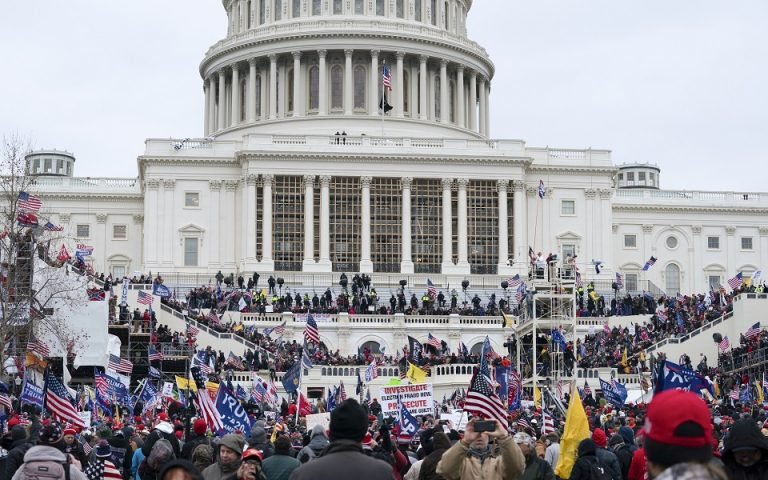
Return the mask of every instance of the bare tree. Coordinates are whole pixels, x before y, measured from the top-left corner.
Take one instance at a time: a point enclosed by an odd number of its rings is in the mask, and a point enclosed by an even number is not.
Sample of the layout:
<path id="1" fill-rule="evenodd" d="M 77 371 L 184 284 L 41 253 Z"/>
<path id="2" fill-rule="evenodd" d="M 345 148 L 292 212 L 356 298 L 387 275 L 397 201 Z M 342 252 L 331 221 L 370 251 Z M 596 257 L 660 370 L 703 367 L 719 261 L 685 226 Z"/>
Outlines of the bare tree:
<path id="1" fill-rule="evenodd" d="M 35 177 L 28 172 L 25 156 L 32 148 L 17 133 L 3 137 L 0 161 L 0 361 L 2 365 L 7 355 L 19 356 L 25 353 L 31 334 L 55 340 L 63 349 L 69 349 L 87 340 L 74 326 L 69 324 L 67 317 L 79 308 L 84 308 L 87 301 L 86 286 L 87 278 L 69 274 L 69 265 L 50 251 L 50 245 L 65 240 L 63 232 L 44 227 L 47 222 L 45 208 L 28 205 L 39 200 Z M 51 345 L 55 356 L 56 350 L 57 345 Z"/>

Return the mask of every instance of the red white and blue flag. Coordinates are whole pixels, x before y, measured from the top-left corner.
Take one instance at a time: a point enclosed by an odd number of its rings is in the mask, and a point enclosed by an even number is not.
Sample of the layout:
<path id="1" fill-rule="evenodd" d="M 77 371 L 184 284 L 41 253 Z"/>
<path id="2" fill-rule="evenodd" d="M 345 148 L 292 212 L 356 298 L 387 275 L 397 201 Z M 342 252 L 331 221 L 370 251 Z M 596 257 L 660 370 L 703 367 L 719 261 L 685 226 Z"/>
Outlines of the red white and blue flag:
<path id="1" fill-rule="evenodd" d="M 391 91 L 392 89 L 392 79 L 391 70 L 386 64 L 384 65 L 383 66 L 382 75 L 383 87 Z"/>
<path id="2" fill-rule="evenodd" d="M 24 210 L 35 212 L 39 211 L 42 205 L 42 202 L 40 198 L 23 191 L 21 191 L 18 196 L 18 200 L 17 205 L 19 209 Z"/>
<path id="3" fill-rule="evenodd" d="M 307 317 L 306 325 L 304 333 L 305 340 L 318 344 L 320 343 L 319 330 L 316 322 L 310 313 Z"/>
<path id="4" fill-rule="evenodd" d="M 742 286 L 743 282 L 743 276 L 742 272 L 740 272 L 735 276 L 733 277 L 728 280 L 728 284 L 733 290 L 737 289 Z"/>
<path id="5" fill-rule="evenodd" d="M 132 362 L 131 362 L 126 359 L 121 359 L 121 358 L 110 353 L 107 368 L 111 369 L 119 373 L 122 373 L 130 375 L 132 371 L 133 366 Z"/>
<path id="6" fill-rule="evenodd" d="M 431 279 L 427 279 L 427 294 L 430 298 L 433 302 L 434 301 L 437 295 L 437 291 Z"/>
<path id="7" fill-rule="evenodd" d="M 152 294 L 143 291 L 139 291 L 138 294 L 137 302 L 144 305 L 152 305 L 153 301 L 153 297 Z"/>
<path id="8" fill-rule="evenodd" d="M 754 339 L 758 337 L 760 335 L 761 331 L 760 326 L 760 322 L 757 322 L 748 329 L 745 334 L 745 338 L 750 339 Z"/>
<path id="9" fill-rule="evenodd" d="M 164 359 L 164 357 L 162 353 L 156 349 L 149 345 L 148 350 L 148 358 L 150 362 L 155 361 L 160 361 Z"/>
<path id="10" fill-rule="evenodd" d="M 441 349 L 442 347 L 441 341 L 436 337 L 432 336 L 430 332 L 428 335 L 428 340 L 427 338 L 426 344 L 433 346 L 436 349 Z"/>
<path id="11" fill-rule="evenodd" d="M 73 401 L 62 382 L 48 371 L 45 374 L 44 397 L 44 409 L 52 415 L 52 417 L 60 421 L 70 423 L 81 428 L 85 428 L 85 425 L 74 406 Z"/>

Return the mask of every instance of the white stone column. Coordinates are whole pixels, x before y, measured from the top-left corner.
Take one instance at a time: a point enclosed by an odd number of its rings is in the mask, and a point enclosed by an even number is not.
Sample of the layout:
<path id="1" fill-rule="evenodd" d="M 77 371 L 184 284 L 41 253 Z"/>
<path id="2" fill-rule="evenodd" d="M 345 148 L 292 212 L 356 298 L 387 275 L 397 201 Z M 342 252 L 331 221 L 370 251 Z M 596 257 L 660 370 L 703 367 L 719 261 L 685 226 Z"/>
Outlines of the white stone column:
<path id="1" fill-rule="evenodd" d="M 305 189 L 304 200 L 304 268 L 306 269 L 308 265 L 315 265 L 314 254 L 314 183 L 315 175 L 304 175 L 304 185 Z"/>
<path id="2" fill-rule="evenodd" d="M 270 62 L 269 81 L 269 119 L 277 119 L 277 56 L 273 54 L 268 57 Z"/>
<path id="3" fill-rule="evenodd" d="M 525 242 L 526 235 L 525 230 L 526 223 L 525 212 L 525 187 L 523 182 L 519 180 L 515 180 L 513 184 L 514 197 L 513 198 L 513 240 L 514 242 L 513 249 L 515 260 L 515 267 L 525 269 L 527 264 L 527 260 L 525 260 L 525 253 L 527 249 Z"/>
<path id="4" fill-rule="evenodd" d="M 158 201 L 160 180 L 155 179 L 147 179 L 145 182 L 146 198 L 145 209 L 144 249 L 145 253 L 145 258 L 144 262 L 146 267 L 150 268 L 158 264 L 159 253 L 158 249 L 159 243 L 158 235 L 159 217 Z"/>
<path id="5" fill-rule="evenodd" d="M 698 292 L 705 291 L 709 291 L 708 279 L 704 270 L 704 266 L 702 260 L 702 245 L 703 245 L 701 237 L 702 229 L 702 225 L 694 225 L 691 227 L 692 233 L 692 242 L 690 246 L 694 258 L 691 270 L 693 277 L 693 291 Z"/>
<path id="6" fill-rule="evenodd" d="M 165 215 L 165 219 L 163 227 L 164 231 L 163 247 L 162 250 L 163 254 L 162 263 L 170 267 L 174 264 L 174 254 L 172 249 L 175 241 L 175 207 L 174 203 L 175 187 L 176 179 L 164 179 L 163 184 L 165 201 L 164 205 Z"/>
<path id="7" fill-rule="evenodd" d="M 484 87 L 483 92 L 484 97 L 485 113 L 485 124 L 486 136 L 489 137 L 491 136 L 490 115 L 490 98 L 489 100 L 490 92 L 490 79 L 484 83 Z"/>
<path id="8" fill-rule="evenodd" d="M 453 178 L 442 178 L 442 220 L 443 226 L 442 247 L 442 266 L 444 271 L 448 268 L 453 267 L 452 238 L 452 197 L 451 190 L 453 183 Z"/>
<path id="9" fill-rule="evenodd" d="M 368 176 L 363 176 L 360 178 L 361 192 L 361 250 L 360 272 L 373 273 L 373 264 L 371 258 L 371 219 L 370 190 L 372 177 Z"/>
<path id="10" fill-rule="evenodd" d="M 477 117 L 477 79 L 478 75 L 476 72 L 472 72 L 470 76 L 469 93 L 469 129 L 475 132 L 478 132 Z"/>
<path id="11" fill-rule="evenodd" d="M 370 87 L 369 114 L 373 116 L 378 116 L 379 112 L 379 93 L 381 93 L 382 87 L 382 82 L 379 70 L 379 50 L 371 50 L 371 64 Z"/>
<path id="12" fill-rule="evenodd" d="M 218 117 L 217 130 L 223 130 L 226 126 L 226 73 L 225 69 L 221 69 L 218 73 L 218 87 L 219 93 L 217 105 L 218 105 Z"/>
<path id="13" fill-rule="evenodd" d="M 234 208 L 236 193 L 239 181 L 228 180 L 223 182 L 224 189 L 221 193 L 221 199 L 219 203 L 220 211 L 219 217 L 217 225 L 234 225 L 236 221 Z M 213 227 L 222 232 L 220 238 L 221 239 L 220 250 L 222 254 L 222 269 L 227 270 L 232 270 L 236 269 L 235 246 L 236 235 L 221 228 Z"/>
<path id="14" fill-rule="evenodd" d="M 768 265 L 768 227 L 763 226 L 758 229 L 759 234 L 758 245 L 760 249 L 760 268 L 766 268 L 765 265 Z"/>
<path id="15" fill-rule="evenodd" d="M 328 97 L 329 93 L 327 87 L 327 74 L 326 59 L 327 51 L 322 49 L 317 51 L 319 58 L 319 62 L 318 75 L 319 73 L 318 92 L 319 95 L 318 104 L 319 115 L 323 116 L 328 114 Z"/>
<path id="16" fill-rule="evenodd" d="M 352 65 L 352 61 L 353 49 L 344 49 L 345 57 L 344 84 L 344 111 L 345 115 L 352 115 L 353 111 L 353 97 L 352 93 L 353 88 Z"/>
<path id="17" fill-rule="evenodd" d="M 210 128 L 209 124 L 210 118 L 209 119 L 210 111 L 210 96 L 211 98 L 210 86 L 207 80 L 203 84 L 204 92 L 204 135 L 208 136 L 210 132 L 209 130 Z"/>
<path id="18" fill-rule="evenodd" d="M 447 76 L 447 61 L 443 59 L 440 63 L 440 123 L 449 123 L 450 118 L 448 107 L 449 86 Z"/>
<path id="19" fill-rule="evenodd" d="M 219 236 L 224 229 L 217 227 L 220 223 L 220 218 L 219 214 L 220 194 L 223 182 L 220 180 L 209 180 L 210 201 L 211 203 L 209 211 L 209 221 L 208 250 L 209 250 L 208 261 L 209 269 L 221 269 L 220 250 L 220 241 Z"/>
<path id="20" fill-rule="evenodd" d="M 257 219 L 257 204 L 256 187 L 258 176 L 254 174 L 248 174 L 245 179 L 246 187 L 246 203 L 245 207 L 246 217 L 246 221 L 243 227 L 245 234 L 245 261 L 249 263 L 255 262 L 256 254 L 256 241 L 257 231 L 256 227 Z"/>
<path id="21" fill-rule="evenodd" d="M 498 263 L 497 272 L 500 274 L 508 270 L 508 261 L 509 257 L 508 250 L 508 210 L 507 206 L 508 200 L 508 180 L 504 179 L 497 180 L 498 202 Z"/>
<path id="22" fill-rule="evenodd" d="M 458 243 L 458 266 L 464 266 L 468 265 L 468 255 L 467 236 L 468 230 L 467 207 L 467 188 L 469 181 L 466 177 L 457 179 L 458 191 L 457 231 Z"/>
<path id="23" fill-rule="evenodd" d="M 466 125 L 465 112 L 464 79 L 464 66 L 460 65 L 457 68 L 457 85 L 456 89 L 457 93 L 457 109 L 456 113 L 457 125 L 463 129 Z"/>
<path id="24" fill-rule="evenodd" d="M 256 121 L 256 71 L 257 73 L 256 64 L 256 58 L 248 59 L 249 66 L 248 83 L 247 108 L 247 121 L 251 123 Z"/>
<path id="25" fill-rule="evenodd" d="M 261 265 L 269 270 L 274 270 L 274 262 L 272 253 L 273 249 L 272 221 L 273 217 L 272 206 L 272 189 L 274 178 L 274 174 L 262 174 L 263 203 L 262 210 L 262 256 Z"/>
<path id="26" fill-rule="evenodd" d="M 414 263 L 412 260 L 412 235 L 411 212 L 411 197 L 412 177 L 404 177 L 401 179 L 402 195 L 402 209 L 401 213 L 402 219 L 401 244 L 402 246 L 401 273 L 414 273 Z"/>
<path id="27" fill-rule="evenodd" d="M 301 52 L 299 51 L 292 52 L 293 60 L 293 81 L 294 85 L 293 96 L 293 117 L 302 117 L 304 114 L 304 108 L 302 97 L 303 88 L 301 80 L 302 79 L 301 72 Z"/>
<path id="28" fill-rule="evenodd" d="M 320 199 L 320 255 L 318 264 L 324 267 L 329 271 L 331 270 L 330 249 L 330 227 L 329 223 L 330 207 L 330 186 L 331 176 L 324 175 L 319 177 L 321 186 Z"/>
<path id="29" fill-rule="evenodd" d="M 404 114 L 404 95 L 405 91 L 404 70 L 403 62 L 405 54 L 404 52 L 396 52 L 396 75 L 395 86 L 396 90 L 395 99 L 395 115 L 402 118 Z"/>
<path id="30" fill-rule="evenodd" d="M 216 98 L 217 96 L 216 83 L 213 75 L 210 75 L 207 80 L 209 93 L 208 116 L 208 130 L 206 135 L 211 135 L 217 130 L 216 125 Z"/>
<path id="31" fill-rule="evenodd" d="M 239 124 L 240 118 L 241 113 L 240 112 L 241 103 L 240 99 L 239 76 L 239 68 L 236 63 L 232 68 L 232 87 L 231 85 L 232 92 L 231 99 L 232 97 L 231 118 L 231 125 L 234 126 Z"/>
<path id="32" fill-rule="evenodd" d="M 480 96 L 479 100 L 480 100 L 479 116 L 480 134 L 486 137 L 488 136 L 488 127 L 486 122 L 487 118 L 487 106 L 486 102 L 487 98 L 485 94 L 486 90 L 486 80 L 483 78 L 481 78 L 479 84 Z"/>
<path id="33" fill-rule="evenodd" d="M 424 120 L 428 119 L 427 110 L 427 56 L 423 55 L 419 57 L 420 62 L 419 89 L 419 119 Z"/>

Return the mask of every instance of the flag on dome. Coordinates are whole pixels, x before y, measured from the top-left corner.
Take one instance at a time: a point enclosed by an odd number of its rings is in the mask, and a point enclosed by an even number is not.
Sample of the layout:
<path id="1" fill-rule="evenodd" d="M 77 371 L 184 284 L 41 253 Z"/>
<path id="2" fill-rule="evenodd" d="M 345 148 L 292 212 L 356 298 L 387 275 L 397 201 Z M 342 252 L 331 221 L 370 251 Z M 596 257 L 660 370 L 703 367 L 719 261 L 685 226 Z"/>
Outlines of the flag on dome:
<path id="1" fill-rule="evenodd" d="M 382 71 L 382 77 L 383 85 L 384 89 L 391 91 L 392 89 L 392 78 L 391 69 L 384 63 Z"/>

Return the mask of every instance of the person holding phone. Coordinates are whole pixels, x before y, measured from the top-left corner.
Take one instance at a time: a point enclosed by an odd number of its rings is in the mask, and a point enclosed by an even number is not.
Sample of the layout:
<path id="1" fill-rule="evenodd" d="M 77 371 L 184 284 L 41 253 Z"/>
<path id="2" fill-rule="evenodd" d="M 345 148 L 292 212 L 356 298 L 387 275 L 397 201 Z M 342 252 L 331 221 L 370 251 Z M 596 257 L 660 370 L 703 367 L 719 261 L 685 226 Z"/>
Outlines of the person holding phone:
<path id="1" fill-rule="evenodd" d="M 519 446 L 515 443 L 507 430 L 498 422 L 473 419 L 466 424 L 464 438 L 445 452 L 437 467 L 437 473 L 447 480 L 492 480 L 496 479 L 505 480 L 515 480 L 521 477 L 525 468 L 525 459 Z"/>

